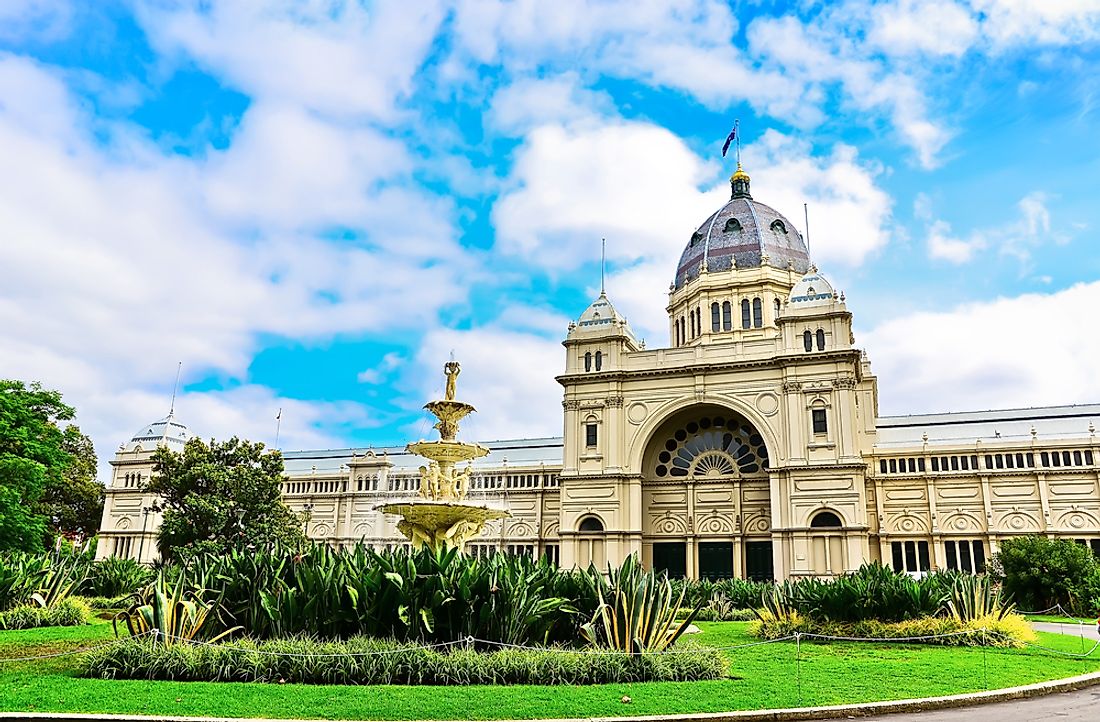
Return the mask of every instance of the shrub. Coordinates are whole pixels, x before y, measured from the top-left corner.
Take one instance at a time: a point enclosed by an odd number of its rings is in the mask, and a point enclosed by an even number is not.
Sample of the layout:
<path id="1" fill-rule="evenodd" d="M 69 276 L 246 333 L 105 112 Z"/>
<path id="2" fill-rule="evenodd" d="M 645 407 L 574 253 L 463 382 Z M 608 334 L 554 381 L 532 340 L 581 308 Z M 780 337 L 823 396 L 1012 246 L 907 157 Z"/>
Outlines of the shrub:
<path id="1" fill-rule="evenodd" d="M 49 607 L 42 607 L 38 605 L 23 605 L 0 613 L 0 630 L 14 630 L 58 626 L 79 626 L 87 623 L 91 615 L 91 610 L 83 600 L 75 597 L 69 597 Z"/>
<path id="2" fill-rule="evenodd" d="M 876 620 L 863 620 L 856 622 L 815 621 L 796 614 L 783 617 L 762 619 L 750 625 L 750 633 L 765 639 L 778 639 L 791 636 L 797 633 L 839 637 L 874 639 L 898 639 L 924 637 L 919 643 L 949 646 L 975 646 L 1020 647 L 1036 638 L 1026 619 L 1019 615 L 1011 614 L 1000 617 L 989 615 L 964 621 L 953 617 L 924 617 L 894 622 L 884 622 Z M 811 636 L 807 641 L 815 641 Z"/>
<path id="3" fill-rule="evenodd" d="M 578 652 L 557 648 L 535 649 L 510 649 L 488 652 L 464 649 L 445 652 L 408 647 L 399 641 L 356 637 L 340 642 L 322 642 L 303 638 L 263 641 L 244 640 L 230 645 L 157 645 L 143 639 L 131 639 L 89 654 L 84 675 L 98 678 L 198 681 L 286 682 L 318 684 L 381 684 L 458 685 L 483 684 L 581 684 L 718 679 L 725 675 L 725 664 L 719 651 L 697 648 L 675 653 L 630 655 L 611 652 Z"/>
<path id="4" fill-rule="evenodd" d="M 976 576 L 962 575 L 954 581 L 945 605 L 945 610 L 948 615 L 960 621 L 989 618 L 1001 619 L 1015 611 L 1015 605 L 1002 600 L 1001 588 L 988 576 Z"/>
<path id="5" fill-rule="evenodd" d="M 174 585 L 169 585 L 161 575 L 155 583 L 138 595 L 131 608 L 119 614 L 114 622 L 117 635 L 117 622 L 122 619 L 132 636 L 145 635 L 155 631 L 154 641 L 167 647 L 196 640 L 218 641 L 240 628 L 220 629 L 216 618 L 211 616 L 215 608 L 215 603 L 204 600 L 202 592 L 186 591 L 181 577 Z"/>
<path id="6" fill-rule="evenodd" d="M 686 590 L 684 600 L 685 606 L 694 607 L 705 605 L 719 597 L 725 598 L 733 608 L 745 609 L 754 608 L 760 605 L 762 596 L 774 586 L 774 582 L 763 582 L 732 578 L 719 580 L 686 580 L 682 579 L 672 580 L 673 590 L 677 597 L 681 590 Z"/>
<path id="7" fill-rule="evenodd" d="M 1048 609 L 1060 604 L 1072 614 L 1089 615 L 1100 613 L 1100 565 L 1089 549 L 1070 540 L 1054 539 L 1038 536 L 1024 536 L 1003 541 L 990 564 L 991 571 L 1003 584 L 1004 590 L 1022 608 L 1036 611 Z"/>
<path id="8" fill-rule="evenodd" d="M 148 568 L 132 559 L 116 557 L 108 557 L 92 565 L 87 579 L 81 590 L 90 596 L 99 597 L 121 597 L 132 594 L 152 581 L 154 573 Z"/>
<path id="9" fill-rule="evenodd" d="M 600 602 L 590 622 L 581 626 L 581 635 L 592 645 L 633 653 L 661 651 L 671 646 L 684 632 L 699 610 L 698 605 L 682 621 L 677 621 L 686 591 L 682 589 L 675 597 L 666 574 L 643 570 L 636 555 L 629 555 L 618 570 L 611 569 L 607 578 L 597 574 L 589 574 Z"/>
<path id="10" fill-rule="evenodd" d="M 90 608 L 94 610 L 121 610 L 130 607 L 136 597 L 133 593 L 116 597 L 85 597 L 83 598 Z"/>

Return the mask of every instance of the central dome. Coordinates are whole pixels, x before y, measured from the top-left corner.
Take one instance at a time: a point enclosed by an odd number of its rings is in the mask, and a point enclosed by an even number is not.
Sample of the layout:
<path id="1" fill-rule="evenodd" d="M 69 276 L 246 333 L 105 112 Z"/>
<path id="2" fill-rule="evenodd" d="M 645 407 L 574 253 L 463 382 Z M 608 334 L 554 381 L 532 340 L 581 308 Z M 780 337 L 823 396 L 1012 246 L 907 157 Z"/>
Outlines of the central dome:
<path id="1" fill-rule="evenodd" d="M 783 269 L 790 267 L 799 274 L 807 273 L 811 265 L 807 248 L 800 233 L 788 219 L 771 207 L 753 200 L 749 191 L 749 176 L 738 166 L 737 172 L 731 177 L 732 195 L 728 202 L 705 220 L 693 234 L 682 254 L 677 268 L 674 285 L 677 290 L 699 275 L 705 261 L 707 271 L 721 271 L 733 268 L 756 268 L 766 265 Z"/>

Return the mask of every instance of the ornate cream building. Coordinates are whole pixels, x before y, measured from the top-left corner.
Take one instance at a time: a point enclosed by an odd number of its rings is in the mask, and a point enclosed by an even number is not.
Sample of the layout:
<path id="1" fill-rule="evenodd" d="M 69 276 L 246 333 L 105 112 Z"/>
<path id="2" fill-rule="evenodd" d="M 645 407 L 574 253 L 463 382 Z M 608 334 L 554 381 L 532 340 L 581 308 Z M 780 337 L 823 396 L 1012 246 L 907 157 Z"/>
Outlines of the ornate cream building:
<path id="1" fill-rule="evenodd" d="M 731 199 L 698 227 L 681 256 L 668 297 L 670 346 L 646 350 L 604 293 L 571 325 L 564 340 L 563 438 L 481 441 L 493 453 L 476 463 L 470 496 L 506 506 L 512 518 L 490 524 L 470 551 L 545 554 L 564 566 L 614 563 L 637 551 L 646 564 L 682 576 L 778 578 L 837 575 L 874 559 L 910 572 L 947 568 L 979 570 L 1004 538 L 1034 532 L 1079 540 L 1100 554 L 1100 448 L 1096 436 L 1100 405 L 879 418 L 876 382 L 867 355 L 856 347 L 846 301 L 812 265 L 803 238 L 783 214 L 751 198 L 749 177 L 739 168 L 731 179 Z M 404 544 L 404 538 L 376 506 L 416 495 L 422 459 L 395 448 L 285 452 L 284 498 L 315 540 L 343 546 L 363 541 L 378 547 Z M 152 561 L 160 512 L 141 486 L 151 473 L 150 455 L 159 443 L 179 450 L 191 433 L 171 415 L 140 430 L 115 456 L 98 551 Z"/>

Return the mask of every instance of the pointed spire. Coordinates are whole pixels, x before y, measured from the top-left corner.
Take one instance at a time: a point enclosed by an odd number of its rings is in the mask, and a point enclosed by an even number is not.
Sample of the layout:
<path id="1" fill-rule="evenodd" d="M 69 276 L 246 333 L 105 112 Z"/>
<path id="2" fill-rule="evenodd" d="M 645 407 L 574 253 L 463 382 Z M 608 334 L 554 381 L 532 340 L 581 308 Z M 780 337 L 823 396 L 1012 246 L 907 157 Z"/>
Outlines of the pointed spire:
<path id="1" fill-rule="evenodd" d="M 601 253 L 601 295 L 605 295 L 606 258 L 606 239 L 602 237 L 601 242 L 602 246 Z"/>
<path id="2" fill-rule="evenodd" d="M 170 407 L 169 417 L 174 416 L 174 406 L 178 390 L 178 386 L 182 367 L 182 361 L 178 362 L 177 373 L 173 390 Z"/>

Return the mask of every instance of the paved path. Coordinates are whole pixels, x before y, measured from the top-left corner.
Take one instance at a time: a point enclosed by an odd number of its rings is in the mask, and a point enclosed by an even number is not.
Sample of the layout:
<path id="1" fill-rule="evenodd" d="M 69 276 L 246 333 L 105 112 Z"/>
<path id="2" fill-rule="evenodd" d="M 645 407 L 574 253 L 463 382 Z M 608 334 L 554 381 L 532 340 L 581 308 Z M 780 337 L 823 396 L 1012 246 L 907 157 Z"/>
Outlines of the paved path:
<path id="1" fill-rule="evenodd" d="M 1050 720 L 1061 722 L 1096 722 L 1100 717 L 1100 687 L 1093 687 L 1078 691 L 1056 694 L 1043 697 L 962 708 L 914 713 L 892 714 L 874 718 L 883 722 L 1030 722 Z"/>
<path id="2" fill-rule="evenodd" d="M 1083 636 L 1087 639 L 1095 641 L 1100 639 L 1096 624 L 1056 623 L 1047 623 L 1033 622 L 1030 626 L 1039 631 L 1050 632 L 1072 636 Z M 1097 712 L 1097 718 L 1100 719 L 1100 709 Z"/>

